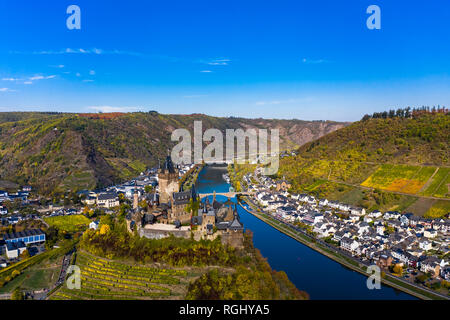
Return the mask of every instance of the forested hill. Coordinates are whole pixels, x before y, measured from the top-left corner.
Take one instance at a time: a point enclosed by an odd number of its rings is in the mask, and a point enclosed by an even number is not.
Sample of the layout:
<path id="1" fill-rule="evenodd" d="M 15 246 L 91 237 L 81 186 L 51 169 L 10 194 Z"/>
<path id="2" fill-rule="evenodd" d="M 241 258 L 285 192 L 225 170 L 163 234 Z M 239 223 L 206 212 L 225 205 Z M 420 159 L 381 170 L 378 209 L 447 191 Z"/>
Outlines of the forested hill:
<path id="1" fill-rule="evenodd" d="M 450 123 L 450 115 L 425 113 L 414 118 L 403 118 L 399 117 L 385 118 L 373 118 L 353 123 L 349 126 L 329 134 L 311 143 L 303 145 L 299 150 L 302 156 L 310 158 L 322 158 L 370 161 L 376 161 L 382 163 L 423 164 L 434 165 L 448 165 L 449 159 Z"/>
<path id="2" fill-rule="evenodd" d="M 370 209 L 406 211 L 435 217 L 446 215 L 450 209 L 450 151 L 449 147 L 450 135 L 450 116 L 448 112 L 415 111 L 409 114 L 383 113 L 366 116 L 361 120 L 300 147 L 296 156 L 283 158 L 280 165 L 279 176 L 288 178 L 293 183 L 293 189 L 299 192 L 307 192 L 332 200 L 336 200 Z"/>
<path id="3" fill-rule="evenodd" d="M 12 182 L 22 185 L 29 184 L 36 188 L 40 193 L 49 194 L 54 191 L 63 192 L 69 190 L 74 191 L 86 188 L 102 187 L 135 176 L 150 166 L 156 165 L 159 159 L 163 159 L 168 149 L 172 145 L 170 138 L 172 131 L 177 128 L 187 128 L 192 132 L 194 120 L 202 120 L 204 129 L 210 128 L 225 129 L 250 128 L 279 129 L 281 147 L 287 149 L 295 148 L 349 124 L 324 121 L 278 120 L 211 117 L 203 114 L 185 115 L 165 115 L 154 112 L 95 114 L 35 113 L 0 113 L 0 187 Z"/>

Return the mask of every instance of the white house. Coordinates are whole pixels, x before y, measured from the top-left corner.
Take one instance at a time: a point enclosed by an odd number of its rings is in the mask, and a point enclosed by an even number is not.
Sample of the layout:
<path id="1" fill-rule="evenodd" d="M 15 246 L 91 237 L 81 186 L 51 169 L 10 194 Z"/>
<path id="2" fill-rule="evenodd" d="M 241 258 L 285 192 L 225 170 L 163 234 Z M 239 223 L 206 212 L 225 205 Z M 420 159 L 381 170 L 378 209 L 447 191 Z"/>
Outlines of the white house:
<path id="1" fill-rule="evenodd" d="M 380 211 L 376 210 L 372 211 L 369 215 L 371 217 L 376 219 L 382 216 L 382 213 Z"/>
<path id="2" fill-rule="evenodd" d="M 345 250 L 350 252 L 355 253 L 360 245 L 358 241 L 351 239 L 347 237 L 345 237 L 341 239 L 340 243 L 340 247 Z"/>
<path id="3" fill-rule="evenodd" d="M 117 194 L 113 193 L 102 193 L 98 195 L 97 200 L 97 204 L 99 207 L 110 208 L 119 206 L 119 200 Z"/>
<path id="4" fill-rule="evenodd" d="M 366 214 L 364 213 L 366 213 L 364 208 L 352 207 L 351 206 L 350 211 L 352 215 L 361 216 Z"/>
<path id="5" fill-rule="evenodd" d="M 82 200 L 83 203 L 87 205 L 95 205 L 97 200 L 97 198 L 92 196 L 88 196 L 88 197 Z"/>
<path id="6" fill-rule="evenodd" d="M 437 235 L 437 231 L 433 229 L 428 229 L 424 231 L 424 237 L 429 238 L 435 238 Z"/>
<path id="7" fill-rule="evenodd" d="M 338 206 L 338 209 L 344 211 L 349 211 L 350 207 L 349 205 L 340 203 Z"/>
<path id="8" fill-rule="evenodd" d="M 331 234 L 332 234 L 336 231 L 334 227 L 333 226 L 326 223 L 320 223 L 316 224 L 313 230 L 313 232 L 317 233 L 321 238 L 326 237 L 327 237 Z"/>
<path id="9" fill-rule="evenodd" d="M 16 242 L 10 242 L 6 243 L 5 247 L 5 251 L 7 256 L 9 259 L 18 258 L 20 254 L 21 254 L 26 250 L 26 246 L 24 242 L 23 241 L 20 241 Z"/>
<path id="10" fill-rule="evenodd" d="M 93 221 L 89 224 L 89 228 L 92 229 L 96 230 L 97 229 L 99 225 L 99 221 Z"/>
<path id="11" fill-rule="evenodd" d="M 428 258 L 420 263 L 420 271 L 424 272 L 425 273 L 431 272 L 435 277 L 439 275 L 440 267 L 439 261 L 437 258 L 433 257 L 428 257 Z"/>
<path id="12" fill-rule="evenodd" d="M 419 242 L 419 248 L 421 248 L 423 250 L 427 251 L 431 249 L 432 248 L 432 244 L 426 240 Z"/>
<path id="13" fill-rule="evenodd" d="M 361 222 L 358 226 L 359 230 L 358 228 L 358 233 L 361 235 L 365 233 L 369 232 L 369 227 L 370 227 L 368 223 L 365 222 Z"/>
<path id="14" fill-rule="evenodd" d="M 304 220 L 309 222 L 313 224 L 315 224 L 319 223 L 323 221 L 323 216 L 321 213 L 317 212 L 309 212 L 304 218 Z"/>
<path id="15" fill-rule="evenodd" d="M 264 206 L 268 206 L 269 204 L 273 199 L 271 196 L 267 195 L 263 195 L 259 200 L 262 205 Z"/>
<path id="16" fill-rule="evenodd" d="M 330 207 L 336 209 L 339 207 L 339 202 L 337 201 L 329 201 L 328 203 L 328 207 Z"/>
<path id="17" fill-rule="evenodd" d="M 385 228 L 384 225 L 380 224 L 381 225 L 377 225 L 376 230 L 377 234 L 380 235 L 384 235 Z"/>

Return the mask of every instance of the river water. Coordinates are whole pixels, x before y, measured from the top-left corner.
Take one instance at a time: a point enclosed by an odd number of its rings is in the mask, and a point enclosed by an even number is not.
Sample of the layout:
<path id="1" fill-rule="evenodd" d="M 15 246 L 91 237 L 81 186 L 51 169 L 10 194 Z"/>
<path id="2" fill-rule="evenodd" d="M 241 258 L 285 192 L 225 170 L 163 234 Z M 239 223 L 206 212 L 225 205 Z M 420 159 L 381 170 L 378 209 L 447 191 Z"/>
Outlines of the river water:
<path id="1" fill-rule="evenodd" d="M 313 300 L 347 300 L 356 299 L 373 300 L 377 299 L 388 300 L 410 300 L 416 298 L 400 291 L 384 285 L 378 290 L 369 290 L 366 285 L 367 277 L 347 268 L 278 231 L 247 212 L 242 208 L 238 206 L 238 212 L 245 228 L 253 231 L 253 240 L 255 247 L 259 249 L 273 269 L 285 271 L 290 279 L 299 289 L 307 292 Z M 206 166 L 199 175 L 197 182 L 197 189 L 198 193 L 228 192 L 230 185 L 223 180 L 222 174 L 226 172 L 226 167 Z M 223 196 L 216 196 L 217 201 L 227 200 Z M 235 203 L 237 199 L 232 199 Z"/>

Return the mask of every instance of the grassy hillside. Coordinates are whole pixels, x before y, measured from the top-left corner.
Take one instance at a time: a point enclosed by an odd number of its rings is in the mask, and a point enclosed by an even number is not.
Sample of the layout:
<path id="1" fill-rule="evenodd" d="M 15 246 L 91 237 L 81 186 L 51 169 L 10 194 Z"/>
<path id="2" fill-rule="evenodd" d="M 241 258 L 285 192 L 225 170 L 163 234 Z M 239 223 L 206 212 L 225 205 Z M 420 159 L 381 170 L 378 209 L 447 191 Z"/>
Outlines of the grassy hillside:
<path id="1" fill-rule="evenodd" d="M 71 215 L 67 216 L 61 216 L 47 217 L 43 220 L 51 227 L 55 227 L 63 232 L 75 232 L 79 230 L 83 230 L 87 228 L 90 224 L 90 220 L 86 216 L 82 215 Z"/>
<path id="2" fill-rule="evenodd" d="M 346 125 L 345 123 L 315 121 L 311 122 L 296 120 L 276 120 L 232 118 L 220 118 L 203 115 L 165 115 L 155 112 L 141 113 L 85 114 L 33 113 L 0 113 L 0 181 L 4 186 L 8 183 L 29 184 L 33 186 L 42 194 L 49 194 L 55 191 L 60 192 L 105 186 L 137 175 L 147 167 L 158 163 L 158 159 L 164 158 L 168 148 L 174 144 L 170 140 L 171 132 L 177 128 L 188 128 L 192 133 L 194 120 L 202 120 L 204 129 L 216 128 L 221 130 L 243 128 L 279 128 L 281 137 L 280 141 L 283 148 L 296 147 Z"/>
<path id="3" fill-rule="evenodd" d="M 282 158 L 279 176 L 284 176 L 292 181 L 294 190 L 301 192 L 310 192 L 322 197 L 338 200 L 372 209 L 411 211 L 418 214 L 436 215 L 449 210 L 450 187 L 449 166 L 450 116 L 446 114 L 438 114 L 424 113 L 411 118 L 375 118 L 357 122 L 300 147 L 297 157 Z"/>

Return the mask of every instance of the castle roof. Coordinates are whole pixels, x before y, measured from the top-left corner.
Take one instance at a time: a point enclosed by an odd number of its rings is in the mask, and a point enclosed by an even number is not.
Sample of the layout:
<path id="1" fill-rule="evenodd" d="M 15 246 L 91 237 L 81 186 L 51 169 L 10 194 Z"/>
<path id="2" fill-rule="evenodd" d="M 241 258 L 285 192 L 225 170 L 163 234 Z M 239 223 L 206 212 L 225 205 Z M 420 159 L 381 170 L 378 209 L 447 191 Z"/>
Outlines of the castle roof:
<path id="1" fill-rule="evenodd" d="M 210 207 L 209 199 L 207 196 L 206 199 L 204 203 L 203 204 L 203 211 L 201 212 L 206 213 L 208 212 L 209 205 Z"/>
<path id="2" fill-rule="evenodd" d="M 243 225 L 241 223 L 238 218 L 238 216 L 235 216 L 235 217 L 231 223 L 230 223 L 228 228 L 234 230 L 241 230 L 243 229 Z"/>
<path id="3" fill-rule="evenodd" d="M 239 219 L 239 216 L 237 212 L 237 206 L 235 206 L 234 209 L 233 213 L 234 217 L 232 221 L 231 221 L 229 225 L 229 229 L 236 230 L 242 230 L 243 228 L 243 226 Z"/>
<path id="4" fill-rule="evenodd" d="M 175 205 L 179 205 L 188 204 L 191 197 L 191 195 L 189 191 L 184 191 L 186 192 L 174 192 L 172 196 L 173 196 L 173 204 Z"/>
<path id="5" fill-rule="evenodd" d="M 171 158 L 170 154 L 168 154 L 164 163 L 163 167 L 163 171 L 166 172 L 171 173 L 175 173 L 175 170 L 174 165 Z"/>

